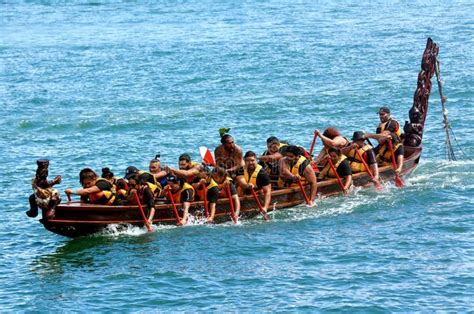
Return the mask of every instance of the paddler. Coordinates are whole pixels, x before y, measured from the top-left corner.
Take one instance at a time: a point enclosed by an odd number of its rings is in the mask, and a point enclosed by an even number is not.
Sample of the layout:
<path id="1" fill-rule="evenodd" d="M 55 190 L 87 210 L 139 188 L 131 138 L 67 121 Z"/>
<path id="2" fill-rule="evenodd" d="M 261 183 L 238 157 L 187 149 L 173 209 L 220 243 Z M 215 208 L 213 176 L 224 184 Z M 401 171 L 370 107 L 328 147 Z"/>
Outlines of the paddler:
<path id="1" fill-rule="evenodd" d="M 278 180 L 279 174 L 279 160 L 283 158 L 283 154 L 284 148 L 288 146 L 288 144 L 281 143 L 278 138 L 274 136 L 270 136 L 267 140 L 267 148 L 259 158 L 259 163 L 269 175 L 271 180 Z"/>
<path id="2" fill-rule="evenodd" d="M 199 180 L 198 176 L 201 170 L 202 166 L 200 163 L 191 160 L 190 154 L 184 153 L 179 156 L 178 163 L 179 169 L 169 167 L 165 167 L 165 170 L 171 174 L 175 175 L 179 178 L 184 180 L 188 183 L 191 184 L 195 183 Z"/>
<path id="3" fill-rule="evenodd" d="M 342 181 L 342 185 L 341 187 L 346 195 L 349 194 L 349 189 L 352 184 L 352 171 L 348 160 L 346 156 L 341 153 L 341 149 L 337 147 L 331 147 L 328 151 L 328 156 L 325 157 L 331 159 L 332 165 L 336 171 L 336 174 L 333 170 L 329 161 L 328 161 L 323 169 L 319 174 L 318 179 L 322 180 L 330 178 L 335 178 L 339 177 Z"/>
<path id="4" fill-rule="evenodd" d="M 94 204 L 107 205 L 113 205 L 116 197 L 112 190 L 112 184 L 104 178 L 99 178 L 93 170 L 89 168 L 85 168 L 80 171 L 79 177 L 82 188 L 75 190 L 66 188 L 65 193 L 69 195 L 74 194 L 81 196 L 81 201 Z"/>
<path id="5" fill-rule="evenodd" d="M 160 156 L 159 152 L 149 163 L 149 173 L 153 175 L 156 181 L 163 187 L 167 184 L 166 178 L 168 174 L 167 173 L 161 166 Z"/>
<path id="6" fill-rule="evenodd" d="M 237 173 L 236 180 L 236 184 L 238 187 L 238 195 L 251 194 L 252 189 L 258 192 L 262 192 L 264 195 L 264 203 L 262 209 L 266 213 L 270 204 L 271 200 L 271 183 L 270 178 L 268 174 L 261 165 L 257 164 L 257 158 L 256 154 L 252 151 L 248 151 L 244 156 L 244 160 L 245 164 Z"/>
<path id="7" fill-rule="evenodd" d="M 155 213 L 154 203 L 155 197 L 154 191 L 150 187 L 150 183 L 146 181 L 146 177 L 140 176 L 137 172 L 129 177 L 129 190 L 127 196 L 127 203 L 136 206 L 137 202 L 135 194 L 137 194 L 140 203 L 145 209 L 148 213 L 147 219 L 149 224 L 152 224 Z"/>
<path id="8" fill-rule="evenodd" d="M 285 150 L 284 157 L 280 161 L 279 167 L 280 171 L 280 176 L 278 182 L 278 187 L 282 188 L 287 187 L 298 187 L 298 180 L 304 185 L 309 183 L 311 187 L 310 201 L 313 203 L 317 196 L 317 180 L 313 169 L 310 164 L 310 161 L 302 155 L 303 151 L 298 147 L 294 145 L 288 145 Z"/>
<path id="9" fill-rule="evenodd" d="M 337 128 L 333 127 L 327 127 L 322 134 L 318 129 L 314 130 L 315 135 L 321 138 L 323 145 L 323 147 L 320 152 L 318 156 L 315 160 L 316 163 L 324 168 L 326 161 L 326 156 L 327 158 L 329 148 L 334 147 L 342 148 L 350 143 L 348 139 L 343 136 Z"/>
<path id="10" fill-rule="evenodd" d="M 217 201 L 219 197 L 227 198 L 227 192 L 226 194 L 227 185 L 229 185 L 233 203 L 235 208 L 235 213 L 238 218 L 240 211 L 240 200 L 237 193 L 235 186 L 224 168 L 216 167 L 211 174 L 207 175 L 202 171 L 201 172 L 203 179 L 200 181 L 206 185 L 206 199 L 209 205 L 209 216 L 207 219 L 207 223 L 213 223 L 215 218 L 216 206 Z"/>
<path id="11" fill-rule="evenodd" d="M 181 180 L 177 177 L 173 175 L 169 175 L 167 178 L 168 185 L 164 188 L 164 192 L 167 199 L 170 204 L 171 202 L 171 198 L 167 191 L 171 191 L 171 196 L 175 204 L 182 203 L 184 212 L 183 216 L 179 222 L 183 225 L 187 224 L 189 209 L 192 201 L 194 201 L 194 196 L 195 192 L 193 187 L 189 184 L 183 180 Z"/>
<path id="12" fill-rule="evenodd" d="M 349 160 L 352 173 L 367 172 L 364 164 L 360 158 L 360 156 L 364 159 L 365 163 L 369 168 L 374 177 L 372 180 L 378 183 L 379 179 L 379 174 L 378 167 L 373 147 L 369 144 L 365 142 L 366 139 L 363 131 L 355 131 L 352 137 L 352 141 L 351 145 L 344 147 L 341 151 L 347 158 Z"/>
<path id="13" fill-rule="evenodd" d="M 376 154 L 377 162 L 383 165 L 391 164 L 392 157 L 388 143 L 388 140 L 391 140 L 397 167 L 393 170 L 399 175 L 403 167 L 404 157 L 404 149 L 401 142 L 402 134 L 398 121 L 392 118 L 390 109 L 383 105 L 378 112 L 380 123 L 376 130 L 376 134 L 366 134 L 366 138 L 372 138 L 378 140 L 378 145 L 374 150 Z"/>

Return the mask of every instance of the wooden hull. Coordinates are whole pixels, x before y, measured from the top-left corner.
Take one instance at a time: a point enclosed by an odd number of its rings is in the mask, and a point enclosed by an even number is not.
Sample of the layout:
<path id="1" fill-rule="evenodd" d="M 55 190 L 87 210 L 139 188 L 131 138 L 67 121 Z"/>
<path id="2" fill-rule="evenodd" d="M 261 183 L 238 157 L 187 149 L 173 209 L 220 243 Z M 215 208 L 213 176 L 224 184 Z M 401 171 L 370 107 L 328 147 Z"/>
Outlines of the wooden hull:
<path id="1" fill-rule="evenodd" d="M 73 238 L 99 232 L 111 224 L 126 224 L 138 226 L 145 226 L 137 206 L 110 206 L 89 204 L 78 202 L 66 202 L 56 207 L 54 218 L 41 220 L 45 228 L 50 231 L 61 235 Z M 305 203 L 300 188 L 288 188 L 284 189 L 277 189 L 272 191 L 272 205 L 269 210 L 289 208 Z M 177 225 L 174 213 L 170 204 L 158 204 L 155 207 L 156 211 L 152 224 L 168 224 Z M 406 156 L 402 176 L 406 177 L 416 168 L 421 154 L 421 148 L 406 147 Z M 250 218 L 260 215 L 257 206 L 253 197 L 250 195 L 241 197 L 241 205 L 240 218 Z M 318 182 L 318 194 L 324 197 L 340 194 L 342 191 L 336 179 Z M 231 221 L 228 199 L 219 199 L 216 207 L 215 223 Z M 368 174 L 364 172 L 353 175 L 353 186 L 368 187 L 373 185 Z M 204 220 L 203 202 L 193 202 L 189 213 L 196 218 Z M 394 180 L 394 173 L 391 166 L 380 167 L 380 176 L 385 182 Z M 308 184 L 305 189 L 308 196 L 311 190 Z M 259 195 L 260 201 L 263 204 L 263 195 Z M 177 208 L 181 208 L 181 204 L 177 204 Z"/>

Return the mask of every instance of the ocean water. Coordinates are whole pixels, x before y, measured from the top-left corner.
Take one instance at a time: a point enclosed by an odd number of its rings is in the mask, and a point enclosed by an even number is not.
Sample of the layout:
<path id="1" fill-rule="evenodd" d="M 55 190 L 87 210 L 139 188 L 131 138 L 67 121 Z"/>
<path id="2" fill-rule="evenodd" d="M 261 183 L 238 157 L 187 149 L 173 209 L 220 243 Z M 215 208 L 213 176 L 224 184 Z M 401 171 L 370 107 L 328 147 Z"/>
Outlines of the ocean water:
<path id="1" fill-rule="evenodd" d="M 311 312 L 315 311 L 374 312 L 470 312 L 474 306 L 474 279 L 473 132 L 474 5 L 472 1 L 401 2 L 369 1 L 162 1 L 154 3 L 120 1 L 0 1 L 0 142 L 2 215 L 0 219 L 0 307 L 3 312 L 113 312 L 185 311 L 194 312 Z M 382 194 L 372 189 L 354 191 L 351 196 L 321 199 L 315 207 L 300 206 L 273 213 L 270 223 L 258 219 L 214 226 L 156 227 L 151 234 L 143 228 L 118 229 L 113 226 L 102 234 L 72 240 L 47 232 L 39 222 L 25 215 L 37 158 L 50 158 L 50 176 L 63 175 L 59 189 L 79 188 L 78 173 L 82 167 L 109 167 L 119 176 L 131 164 L 143 169 L 159 151 L 165 164 L 176 165 L 179 154 L 186 152 L 199 161 L 198 146 L 216 147 L 219 143 L 218 128 L 229 127 L 236 142 L 246 150 L 264 151 L 266 138 L 271 135 L 310 147 L 313 129 L 335 125 L 349 138 L 355 130 L 373 131 L 378 123 L 377 107 L 389 104 L 393 116 L 403 124 L 411 105 L 423 52 L 428 36 L 440 45 L 441 70 L 451 125 L 465 157 L 457 150 L 458 162 L 446 162 L 441 106 L 435 81 L 433 85 L 420 165 L 400 190 L 389 184 Z"/>

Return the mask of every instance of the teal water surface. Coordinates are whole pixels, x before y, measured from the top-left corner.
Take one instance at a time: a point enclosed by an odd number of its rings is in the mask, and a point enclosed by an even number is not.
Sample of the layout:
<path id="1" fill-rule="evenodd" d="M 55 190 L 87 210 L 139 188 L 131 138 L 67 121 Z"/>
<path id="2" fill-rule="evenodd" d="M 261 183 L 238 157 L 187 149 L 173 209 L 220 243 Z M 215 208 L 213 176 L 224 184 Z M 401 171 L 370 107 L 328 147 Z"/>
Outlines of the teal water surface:
<path id="1" fill-rule="evenodd" d="M 3 174 L 0 178 L 3 213 L 0 223 L 0 307 L 2 311 L 75 312 L 209 311 L 258 312 L 268 311 L 427 312 L 437 311 L 470 312 L 474 306 L 474 227 L 472 142 L 474 43 L 474 4 L 470 1 L 411 2 L 356 1 L 344 3 L 312 1 L 166 1 L 155 4 L 99 1 L 62 2 L 50 1 L 9 2 L 0 2 L 0 154 Z M 450 118 L 456 136 L 467 157 L 455 162 L 446 162 L 441 108 L 437 86 L 433 84 L 420 164 L 401 191 L 389 184 L 382 194 L 372 189 L 353 191 L 352 196 L 321 199 L 315 207 L 301 206 L 273 213 L 270 223 L 257 218 L 234 225 L 167 227 L 156 226 L 151 234 L 143 228 L 110 229 L 101 234 L 72 240 L 47 232 L 39 222 L 24 215 L 38 158 L 49 158 L 51 178 L 58 173 L 64 177 L 59 189 L 80 187 L 77 176 L 82 167 L 100 168 L 107 166 L 120 176 L 129 165 L 145 168 L 158 151 L 165 164 L 176 165 L 178 155 L 186 151 L 199 161 L 198 146 L 217 147 L 219 127 L 230 127 L 236 142 L 246 150 L 264 151 L 266 137 L 273 135 L 309 147 L 314 129 L 335 125 L 349 138 L 355 130 L 373 131 L 378 123 L 377 107 L 388 104 L 401 124 L 408 117 L 426 38 L 431 37 L 440 45 L 441 70 Z"/>

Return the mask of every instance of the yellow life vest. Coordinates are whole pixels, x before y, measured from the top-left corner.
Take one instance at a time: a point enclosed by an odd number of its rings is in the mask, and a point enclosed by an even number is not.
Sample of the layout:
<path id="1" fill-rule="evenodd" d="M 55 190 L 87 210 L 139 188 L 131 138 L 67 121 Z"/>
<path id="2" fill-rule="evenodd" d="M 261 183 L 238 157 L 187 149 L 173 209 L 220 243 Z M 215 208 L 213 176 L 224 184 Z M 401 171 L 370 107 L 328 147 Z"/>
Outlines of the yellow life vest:
<path id="1" fill-rule="evenodd" d="M 377 162 L 382 164 L 385 163 L 391 163 L 392 161 L 391 156 L 391 152 L 388 144 L 386 140 L 383 145 L 380 146 L 377 154 L 376 157 Z M 393 146 L 393 150 L 394 152 L 403 144 L 399 143 L 398 143 Z"/>
<path id="2" fill-rule="evenodd" d="M 162 189 L 161 184 L 157 182 L 157 184 L 149 183 L 151 182 L 146 182 L 150 190 L 151 190 L 155 197 L 159 196 L 161 193 Z"/>
<path id="3" fill-rule="evenodd" d="M 394 120 L 395 119 L 390 119 L 389 121 L 382 123 L 380 123 L 379 127 L 377 129 L 377 134 L 378 134 L 382 133 L 385 129 L 385 128 L 390 122 L 391 121 L 395 121 L 398 125 L 399 126 L 397 131 L 393 133 L 397 135 L 397 137 L 400 142 L 401 133 L 401 129 L 399 124 L 398 121 Z"/>
<path id="4" fill-rule="evenodd" d="M 304 156 L 300 156 L 298 160 L 292 167 L 289 171 L 294 175 L 299 175 L 299 170 L 300 166 L 303 162 L 307 160 Z M 291 187 L 297 187 L 300 185 L 296 182 L 290 182 L 280 176 L 278 180 L 278 187 L 282 188 L 290 186 Z M 303 185 L 307 183 L 305 178 L 301 176 L 301 182 Z"/>
<path id="5" fill-rule="evenodd" d="M 95 204 L 107 205 L 111 205 L 114 203 L 115 199 L 115 193 L 114 193 L 110 190 L 103 190 L 96 193 L 92 193 L 88 195 L 90 203 Z M 96 180 L 96 184 L 99 181 L 104 181 L 108 183 L 110 187 L 111 190 L 112 188 L 112 184 L 107 180 L 103 178 L 99 178 Z"/>
<path id="6" fill-rule="evenodd" d="M 320 173 L 318 177 L 320 179 L 330 178 L 334 178 L 336 177 L 336 173 L 333 171 L 329 161 L 328 161 L 326 165 L 322 171 Z M 337 173 L 337 169 L 342 162 L 347 158 L 345 155 L 341 154 L 341 155 L 337 161 L 334 165 L 334 169 L 336 170 Z"/>
<path id="7" fill-rule="evenodd" d="M 244 178 L 247 184 L 251 184 L 255 187 L 257 187 L 257 177 L 259 173 L 263 167 L 262 166 L 257 164 L 255 169 L 251 175 L 249 173 L 247 167 L 244 167 Z M 244 190 L 239 185 L 238 189 L 238 193 L 239 195 L 243 195 L 244 194 Z"/>
<path id="8" fill-rule="evenodd" d="M 346 155 L 349 161 L 350 161 L 350 165 L 352 170 L 352 172 L 362 172 L 366 171 L 365 167 L 362 161 L 359 157 L 359 155 L 363 156 L 363 154 L 373 148 L 368 143 L 361 148 L 357 149 L 358 151 L 360 153 L 358 155 L 355 148 L 351 149 Z"/>
<path id="9" fill-rule="evenodd" d="M 172 193 L 172 196 L 175 203 L 181 203 L 181 193 L 186 190 L 191 190 L 192 192 L 191 202 L 194 198 L 194 194 L 195 192 L 193 187 L 189 184 L 185 182 L 180 190 L 175 193 Z"/>

